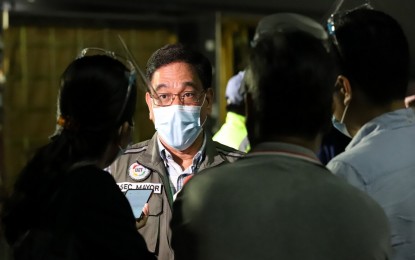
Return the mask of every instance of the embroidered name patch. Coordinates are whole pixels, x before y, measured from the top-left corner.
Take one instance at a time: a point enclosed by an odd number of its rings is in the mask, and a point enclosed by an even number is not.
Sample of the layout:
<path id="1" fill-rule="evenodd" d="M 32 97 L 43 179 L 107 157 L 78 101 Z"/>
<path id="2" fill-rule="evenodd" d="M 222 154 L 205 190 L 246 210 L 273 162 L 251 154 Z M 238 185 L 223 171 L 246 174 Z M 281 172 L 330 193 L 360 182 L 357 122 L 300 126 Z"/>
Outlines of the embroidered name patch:
<path id="1" fill-rule="evenodd" d="M 142 189 L 152 189 L 154 193 L 160 194 L 161 193 L 162 185 L 161 183 L 141 183 L 123 182 L 119 182 L 121 183 L 117 183 L 122 192 L 126 192 L 127 190 Z"/>

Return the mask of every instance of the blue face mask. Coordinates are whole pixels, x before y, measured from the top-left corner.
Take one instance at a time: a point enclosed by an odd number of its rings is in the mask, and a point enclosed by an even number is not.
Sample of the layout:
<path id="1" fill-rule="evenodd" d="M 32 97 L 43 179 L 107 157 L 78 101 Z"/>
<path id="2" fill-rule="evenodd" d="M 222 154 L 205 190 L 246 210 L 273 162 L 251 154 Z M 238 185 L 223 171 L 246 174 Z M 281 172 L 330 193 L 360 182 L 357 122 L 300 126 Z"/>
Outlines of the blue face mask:
<path id="1" fill-rule="evenodd" d="M 155 128 L 160 136 L 167 144 L 175 149 L 182 151 L 190 147 L 202 131 L 203 129 L 203 125 L 200 121 L 200 116 L 201 106 L 194 106 L 172 105 L 171 106 L 161 107 L 153 107 L 154 120 Z"/>
<path id="2" fill-rule="evenodd" d="M 347 129 L 346 126 L 343 121 L 344 121 L 345 116 L 348 108 L 348 105 L 346 105 L 346 106 L 343 113 L 342 117 L 340 121 L 337 120 L 333 114 L 332 118 L 332 122 L 333 126 L 343 134 L 349 137 L 350 138 L 352 138 Z"/>

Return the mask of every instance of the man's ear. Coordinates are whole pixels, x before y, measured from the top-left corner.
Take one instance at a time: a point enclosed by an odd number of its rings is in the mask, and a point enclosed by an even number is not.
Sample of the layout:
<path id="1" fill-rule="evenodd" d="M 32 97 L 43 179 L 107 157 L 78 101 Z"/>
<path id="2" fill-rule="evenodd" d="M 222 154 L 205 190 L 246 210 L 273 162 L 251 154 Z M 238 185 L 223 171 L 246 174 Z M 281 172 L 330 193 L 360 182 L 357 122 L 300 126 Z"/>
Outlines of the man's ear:
<path id="1" fill-rule="evenodd" d="M 152 98 L 149 92 L 146 92 L 145 97 L 146 103 L 148 107 L 149 111 L 149 119 L 153 121 L 154 121 L 153 110 L 153 105 Z"/>
<path id="2" fill-rule="evenodd" d="M 343 99 L 344 105 L 348 105 L 350 103 L 352 96 L 352 90 L 350 82 L 348 78 L 343 75 L 339 75 L 337 79 L 337 83 L 335 84 L 339 84 L 340 88 L 340 92 L 344 95 L 344 101 Z"/>

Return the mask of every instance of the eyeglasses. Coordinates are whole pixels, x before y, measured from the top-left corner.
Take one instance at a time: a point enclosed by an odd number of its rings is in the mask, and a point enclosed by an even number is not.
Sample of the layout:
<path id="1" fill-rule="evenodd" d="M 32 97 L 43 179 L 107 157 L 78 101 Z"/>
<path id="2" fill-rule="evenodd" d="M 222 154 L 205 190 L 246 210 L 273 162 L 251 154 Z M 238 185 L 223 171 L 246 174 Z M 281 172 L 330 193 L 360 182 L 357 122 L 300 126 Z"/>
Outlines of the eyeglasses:
<path id="1" fill-rule="evenodd" d="M 354 8 L 340 12 L 338 12 L 340 6 L 343 2 L 344 1 L 340 1 L 339 5 L 336 7 L 335 12 L 331 14 L 327 21 L 327 30 L 337 51 L 341 58 L 343 55 L 338 41 L 336 35 L 336 20 L 340 17 L 342 17 L 356 10 L 361 9 L 374 9 L 368 1 L 364 4 Z"/>
<path id="2" fill-rule="evenodd" d="M 110 57 L 122 63 L 129 71 L 129 81 L 125 98 L 124 102 L 122 106 L 119 114 L 116 121 L 117 122 L 120 120 L 130 97 L 131 93 L 132 86 L 136 80 L 136 71 L 134 66 L 132 62 L 129 60 L 123 57 L 116 54 L 115 52 L 95 47 L 87 47 L 89 48 L 84 48 L 77 57 L 77 58 L 81 58 L 86 56 L 103 55 Z"/>
<path id="3" fill-rule="evenodd" d="M 204 99 L 206 95 L 206 91 L 205 90 L 200 93 L 194 92 L 184 92 L 179 94 L 165 93 L 159 93 L 151 94 L 152 100 L 153 100 L 153 104 L 159 106 L 168 106 L 172 105 L 173 102 L 177 95 L 182 105 L 192 106 L 197 105 L 200 103 L 202 96 Z"/>

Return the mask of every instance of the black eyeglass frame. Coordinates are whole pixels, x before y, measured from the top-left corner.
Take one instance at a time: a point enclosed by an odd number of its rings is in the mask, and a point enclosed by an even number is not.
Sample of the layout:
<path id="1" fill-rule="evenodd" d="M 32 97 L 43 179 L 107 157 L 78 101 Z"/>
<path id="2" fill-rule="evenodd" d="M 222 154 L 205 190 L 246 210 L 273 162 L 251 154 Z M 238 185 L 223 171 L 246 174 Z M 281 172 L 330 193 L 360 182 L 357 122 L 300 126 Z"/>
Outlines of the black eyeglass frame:
<path id="1" fill-rule="evenodd" d="M 186 105 L 194 105 L 199 104 L 202 97 L 206 98 L 206 95 L 207 89 L 203 90 L 198 94 L 197 100 L 193 103 L 195 104 L 185 104 L 183 99 L 184 99 L 183 95 L 184 95 L 191 92 L 188 91 L 183 93 L 178 94 L 168 93 L 159 94 L 162 95 L 171 95 L 170 102 L 169 104 L 158 104 L 154 101 L 161 99 L 157 96 L 159 96 L 155 90 L 154 93 L 156 94 L 151 94 L 150 92 L 150 96 L 152 99 L 153 104 L 160 107 L 165 107 L 170 106 L 174 103 L 173 102 L 177 95 L 178 96 L 181 103 L 181 104 Z"/>

